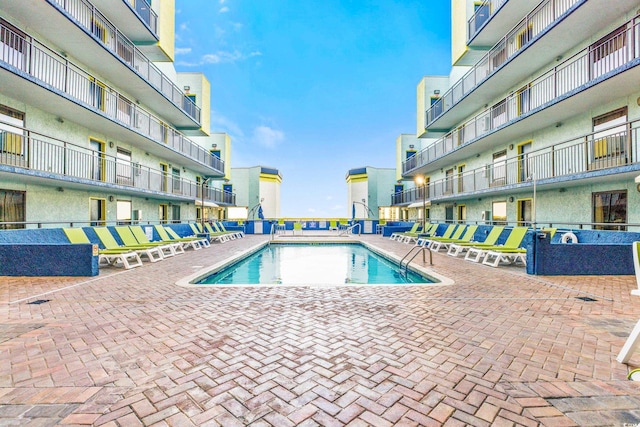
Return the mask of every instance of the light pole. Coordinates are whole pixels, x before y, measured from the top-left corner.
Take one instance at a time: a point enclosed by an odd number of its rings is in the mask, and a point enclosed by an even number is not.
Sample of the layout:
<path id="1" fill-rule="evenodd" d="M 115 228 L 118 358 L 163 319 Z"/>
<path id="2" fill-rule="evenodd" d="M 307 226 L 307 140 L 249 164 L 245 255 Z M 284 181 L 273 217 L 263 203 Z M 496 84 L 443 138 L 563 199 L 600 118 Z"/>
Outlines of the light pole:
<path id="1" fill-rule="evenodd" d="M 416 176 L 415 181 L 415 182 L 418 187 L 422 187 L 423 202 L 422 217 L 422 222 L 423 230 L 426 223 L 426 181 L 424 177 L 422 176 Z"/>

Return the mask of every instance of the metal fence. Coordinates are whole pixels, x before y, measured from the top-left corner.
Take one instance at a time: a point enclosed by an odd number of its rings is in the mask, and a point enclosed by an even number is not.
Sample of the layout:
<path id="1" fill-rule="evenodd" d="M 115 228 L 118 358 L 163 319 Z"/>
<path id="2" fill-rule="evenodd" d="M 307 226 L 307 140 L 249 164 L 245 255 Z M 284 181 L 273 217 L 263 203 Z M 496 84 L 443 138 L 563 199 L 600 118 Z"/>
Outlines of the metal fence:
<path id="1" fill-rule="evenodd" d="M 150 138 L 208 166 L 219 172 L 224 172 L 223 160 L 211 155 L 209 151 L 190 140 L 180 133 L 118 92 L 47 47 L 34 40 L 28 40 L 5 26 L 0 25 L 0 60 L 35 78 L 43 84 L 62 92 L 104 115 Z"/>
<path id="2" fill-rule="evenodd" d="M 105 46 L 119 57 L 132 69 L 136 71 L 176 106 L 200 123 L 201 109 L 187 96 L 164 74 L 123 34 L 98 10 L 86 0 L 55 0 L 58 5 L 66 11 L 83 27 L 97 38 Z M 150 10 L 149 6 L 143 1 L 136 1 L 136 10 L 143 6 Z"/>
<path id="3" fill-rule="evenodd" d="M 537 150 L 462 173 L 452 173 L 449 177 L 428 183 L 425 195 L 422 186 L 391 195 L 392 205 L 404 204 L 429 199 L 446 198 L 457 195 L 468 194 L 489 189 L 499 190 L 505 187 L 529 182 L 574 175 L 621 166 L 640 163 L 640 121 L 627 122 L 625 131 L 615 131 L 620 125 L 610 129 L 610 133 L 604 130 L 574 138 L 555 145 Z"/>
<path id="4" fill-rule="evenodd" d="M 583 0 L 547 0 L 534 9 L 477 62 L 475 66 L 469 71 L 456 83 L 441 96 L 426 112 L 426 125 L 429 125 L 459 102 L 464 96 L 486 79 L 518 52 L 525 47 L 542 32 L 557 22 L 575 4 Z M 482 7 L 477 11 L 483 11 Z M 484 2 L 489 3 L 488 7 L 492 2 Z"/>
<path id="5" fill-rule="evenodd" d="M 172 170 L 166 172 L 114 157 L 104 153 L 57 140 L 18 134 L 0 130 L 0 164 L 97 183 L 103 183 L 151 191 L 198 200 L 202 198 L 202 190 L 199 183 L 181 177 Z M 205 187 L 204 200 L 227 205 L 235 205 L 236 195 L 216 188 Z"/>
<path id="6" fill-rule="evenodd" d="M 606 74 L 614 72 L 640 56 L 640 19 L 637 17 L 627 23 L 623 31 L 613 33 L 607 39 L 587 48 L 535 79 L 490 108 L 482 112 L 403 162 L 403 174 L 430 163 L 442 157 L 462 145 L 470 142 L 570 92 L 575 91 Z"/>

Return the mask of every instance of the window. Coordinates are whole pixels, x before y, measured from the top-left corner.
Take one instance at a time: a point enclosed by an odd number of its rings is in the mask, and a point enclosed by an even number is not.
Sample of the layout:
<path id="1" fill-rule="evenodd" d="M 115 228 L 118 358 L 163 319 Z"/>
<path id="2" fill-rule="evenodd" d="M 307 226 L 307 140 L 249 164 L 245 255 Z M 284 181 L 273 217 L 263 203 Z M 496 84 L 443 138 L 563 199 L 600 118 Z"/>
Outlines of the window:
<path id="1" fill-rule="evenodd" d="M 492 166 L 493 174 L 491 184 L 491 186 L 501 186 L 506 185 L 506 160 L 507 154 L 506 150 L 493 154 L 493 162 Z"/>
<path id="2" fill-rule="evenodd" d="M 118 146 L 116 156 L 116 180 L 117 184 L 128 185 L 132 185 L 133 181 L 131 161 L 131 152 L 130 152 L 119 147 Z"/>
<path id="3" fill-rule="evenodd" d="M 10 108 L 0 104 L 0 155 L 4 153 L 20 156 L 25 155 L 24 132 L 22 128 L 24 127 L 24 113 Z"/>
<path id="4" fill-rule="evenodd" d="M 593 119 L 593 130 L 594 134 L 592 144 L 592 161 L 601 160 L 597 166 L 606 167 L 626 162 L 625 152 L 627 137 L 627 107 L 624 107 L 597 117 Z M 603 163 L 602 160 L 608 160 Z"/>
<path id="5" fill-rule="evenodd" d="M 24 54 L 28 49 L 28 41 L 27 36 L 16 28 L 12 26 L 0 18 L 0 60 L 22 70 L 26 70 L 28 57 Z"/>
<path id="6" fill-rule="evenodd" d="M 627 190 L 618 190 L 620 191 L 601 192 L 593 193 L 592 197 L 593 215 L 594 229 L 607 230 L 616 230 L 625 231 L 627 226 L 621 225 L 602 225 L 607 223 L 618 224 L 626 224 L 627 220 Z"/>
<path id="7" fill-rule="evenodd" d="M 131 224 L 131 201 L 121 200 L 116 201 L 116 218 L 119 225 L 127 225 Z"/>
<path id="8" fill-rule="evenodd" d="M 600 76 L 622 65 L 627 62 L 627 32 L 626 25 L 617 29 L 597 42 L 590 46 L 590 52 L 592 79 Z"/>
<path id="9" fill-rule="evenodd" d="M 492 218 L 493 224 L 502 224 L 506 225 L 507 217 L 507 205 L 506 201 L 492 202 Z"/>
<path id="10" fill-rule="evenodd" d="M 26 192 L 7 190 L 0 190 L 0 222 L 8 222 L 13 223 L 25 221 L 25 203 Z M 25 224 L 0 224 L 0 229 L 18 229 L 25 228 Z"/>

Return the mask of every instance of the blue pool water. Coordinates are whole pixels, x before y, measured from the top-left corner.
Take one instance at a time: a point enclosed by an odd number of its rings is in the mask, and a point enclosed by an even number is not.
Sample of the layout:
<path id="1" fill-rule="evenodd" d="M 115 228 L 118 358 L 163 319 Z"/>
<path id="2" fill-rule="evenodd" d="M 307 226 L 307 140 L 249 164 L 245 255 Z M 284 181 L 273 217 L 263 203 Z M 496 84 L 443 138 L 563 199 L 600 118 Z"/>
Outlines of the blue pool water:
<path id="1" fill-rule="evenodd" d="M 406 277 L 398 272 L 398 265 L 358 244 L 272 244 L 238 262 L 195 282 L 201 285 L 217 284 L 226 285 L 253 284 L 312 285 L 379 284 L 434 283 L 431 279 L 409 271 Z"/>

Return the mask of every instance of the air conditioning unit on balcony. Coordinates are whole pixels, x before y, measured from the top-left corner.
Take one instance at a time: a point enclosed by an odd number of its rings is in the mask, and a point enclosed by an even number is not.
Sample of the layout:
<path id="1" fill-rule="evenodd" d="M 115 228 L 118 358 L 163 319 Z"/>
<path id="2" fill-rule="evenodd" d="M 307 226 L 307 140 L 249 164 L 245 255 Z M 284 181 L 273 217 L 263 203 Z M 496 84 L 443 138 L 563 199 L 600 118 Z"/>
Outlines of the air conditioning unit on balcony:
<path id="1" fill-rule="evenodd" d="M 490 224 L 492 219 L 491 215 L 491 211 L 483 211 L 481 215 L 481 220 L 485 222 L 486 224 Z"/>

